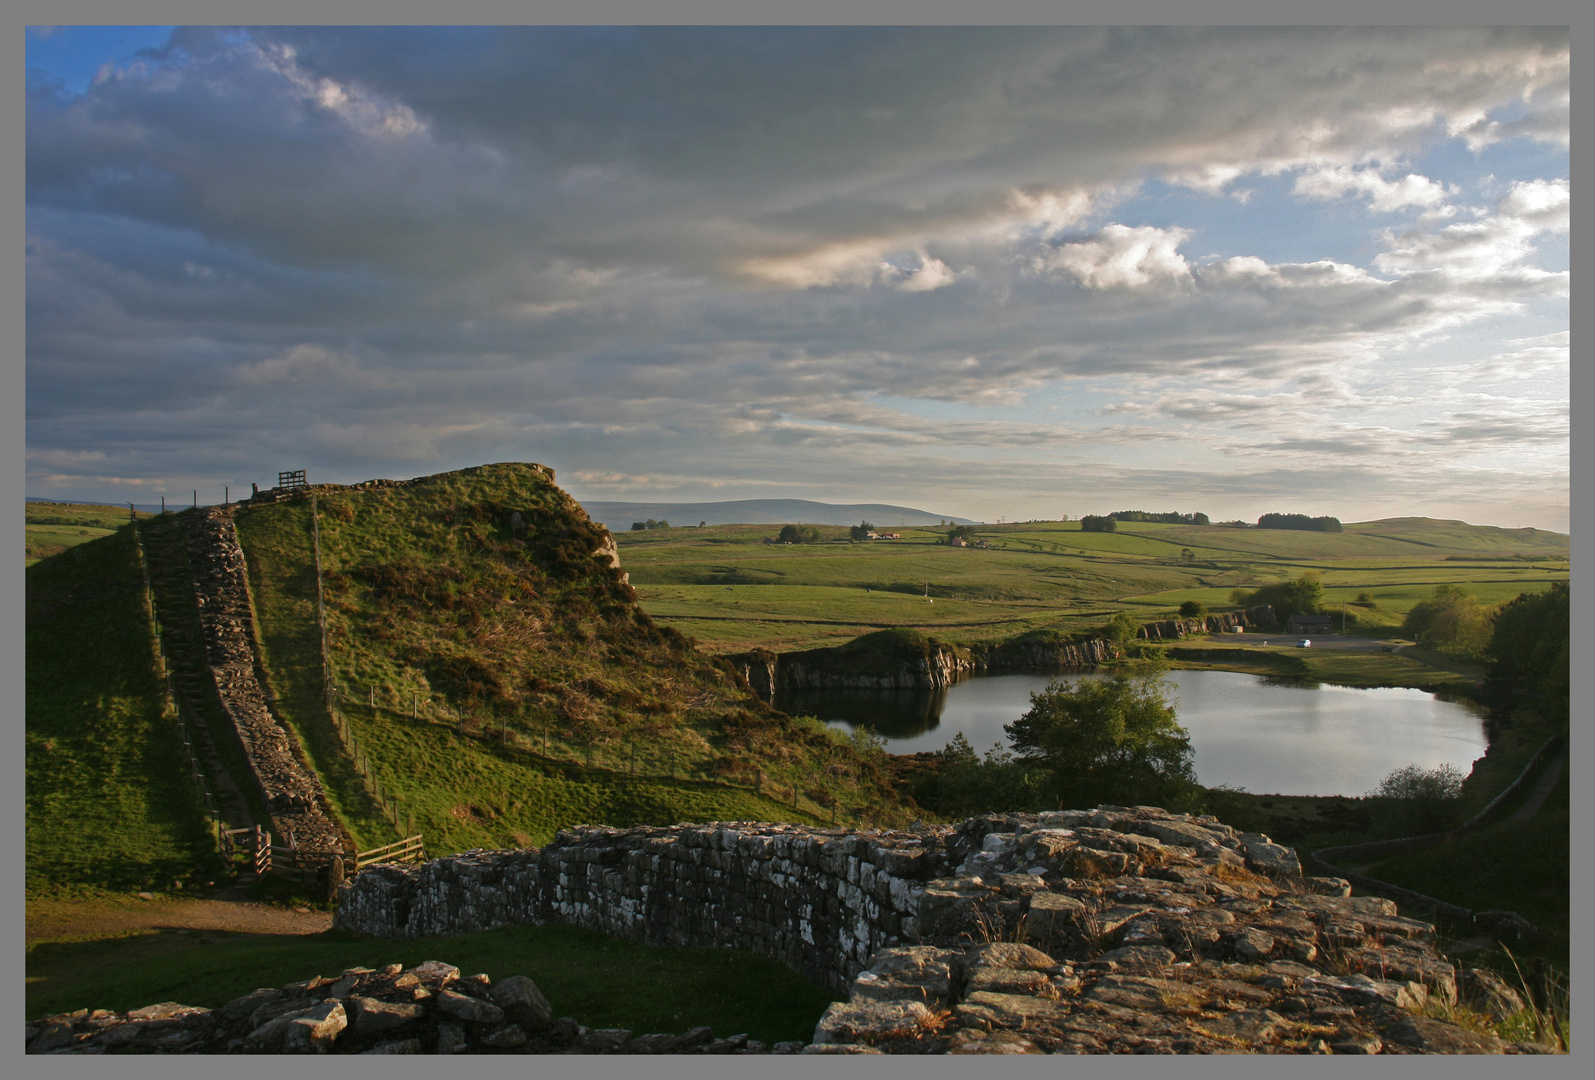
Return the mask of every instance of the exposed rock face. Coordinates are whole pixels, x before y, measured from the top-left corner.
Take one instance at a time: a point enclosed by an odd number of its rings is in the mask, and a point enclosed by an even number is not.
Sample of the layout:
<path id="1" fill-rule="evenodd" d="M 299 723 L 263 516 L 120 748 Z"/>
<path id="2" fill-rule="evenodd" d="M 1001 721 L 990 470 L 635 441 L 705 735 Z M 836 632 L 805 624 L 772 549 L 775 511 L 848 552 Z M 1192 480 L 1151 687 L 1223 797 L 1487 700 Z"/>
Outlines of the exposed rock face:
<path id="1" fill-rule="evenodd" d="M 1179 619 L 1143 624 L 1137 634 L 1138 638 L 1150 640 L 1174 640 L 1197 634 L 1227 632 L 1233 628 L 1251 625 L 1274 626 L 1277 620 L 1271 604 L 1246 609 L 1242 612 L 1210 615 L 1200 619 Z"/>
<path id="2" fill-rule="evenodd" d="M 265 693 L 254 646 L 253 621 L 244 556 L 235 532 L 231 508 L 209 507 L 195 513 L 189 525 L 189 554 L 208 663 L 222 704 L 232 722 L 254 782 L 271 815 L 278 843 L 294 842 L 305 851 L 341 852 L 353 849 L 336 824 L 320 782 L 304 762 L 291 731 L 274 712 Z"/>
<path id="3" fill-rule="evenodd" d="M 1215 821 L 1151 808 L 1102 807 L 1037 815 L 989 814 L 954 825 L 883 834 L 744 823 L 625 829 L 586 827 L 565 831 L 543 851 L 473 852 L 415 867 L 376 867 L 343 884 L 336 925 L 392 939 L 447 934 L 527 922 L 578 924 L 636 942 L 758 951 L 850 996 L 820 1017 L 811 1046 L 774 1048 L 807 1053 L 1489 1053 L 1535 1051 L 1419 1014 L 1431 1000 L 1510 1008 L 1511 993 L 1485 973 L 1458 973 L 1434 949 L 1434 926 L 1401 916 L 1391 900 L 1352 895 L 1341 878 L 1302 878 L 1293 851 Z M 586 1029 L 554 1013 L 530 979 L 513 977 L 493 986 L 439 961 L 403 971 L 397 966 L 255 992 L 214 1011 L 165 1004 L 123 1016 L 101 1013 L 46 1018 L 29 1027 L 29 1052 L 99 1052 L 99 1046 L 159 1052 L 505 1052 L 744 1053 L 759 1049 L 697 1028 L 680 1036 Z"/>
<path id="4" fill-rule="evenodd" d="M 761 649 L 725 657 L 758 695 L 769 701 L 776 691 L 821 688 L 898 689 L 941 689 L 983 671 L 1020 668 L 1076 667 L 1095 666 L 1120 657 L 1118 647 L 1103 638 L 1072 642 L 1017 641 L 998 645 L 960 648 L 940 643 L 927 654 L 871 665 L 868 671 L 860 671 L 843 661 L 841 650 L 828 648 L 780 654 Z"/>

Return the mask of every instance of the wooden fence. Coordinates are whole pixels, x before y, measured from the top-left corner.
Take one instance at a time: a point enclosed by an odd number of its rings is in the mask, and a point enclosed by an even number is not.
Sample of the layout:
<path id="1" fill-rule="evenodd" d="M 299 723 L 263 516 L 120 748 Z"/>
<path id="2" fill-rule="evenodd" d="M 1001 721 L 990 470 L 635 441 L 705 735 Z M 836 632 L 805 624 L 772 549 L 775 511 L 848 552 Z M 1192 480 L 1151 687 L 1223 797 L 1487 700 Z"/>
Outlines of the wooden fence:
<path id="1" fill-rule="evenodd" d="M 331 863 L 339 862 L 343 871 L 358 871 L 375 864 L 425 860 L 424 838 L 419 834 L 370 850 L 356 853 L 301 850 L 291 837 L 287 845 L 276 843 L 271 832 L 257 825 L 251 828 L 225 829 L 220 833 L 221 843 L 229 858 L 239 854 L 247 857 L 256 876 L 273 875 L 285 877 L 304 883 L 320 880 Z"/>

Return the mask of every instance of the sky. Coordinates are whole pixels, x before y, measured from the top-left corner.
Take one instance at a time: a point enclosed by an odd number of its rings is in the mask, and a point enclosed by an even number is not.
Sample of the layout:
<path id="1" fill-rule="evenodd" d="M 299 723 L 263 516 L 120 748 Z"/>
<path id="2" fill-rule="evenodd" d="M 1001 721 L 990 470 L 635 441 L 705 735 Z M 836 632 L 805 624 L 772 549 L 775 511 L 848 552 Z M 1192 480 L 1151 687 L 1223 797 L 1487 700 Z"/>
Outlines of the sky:
<path id="1" fill-rule="evenodd" d="M 1471 29 L 30 27 L 27 32 L 26 494 L 56 499 L 216 501 L 299 467 L 316 483 L 402 478 L 502 460 L 543 462 L 577 499 L 671 501 L 785 498 L 891 503 L 994 522 L 1140 509 L 1207 513 L 1217 521 L 1290 511 L 1354 521 L 1412 515 L 1569 530 L 1569 37 L 1565 29 Z"/>

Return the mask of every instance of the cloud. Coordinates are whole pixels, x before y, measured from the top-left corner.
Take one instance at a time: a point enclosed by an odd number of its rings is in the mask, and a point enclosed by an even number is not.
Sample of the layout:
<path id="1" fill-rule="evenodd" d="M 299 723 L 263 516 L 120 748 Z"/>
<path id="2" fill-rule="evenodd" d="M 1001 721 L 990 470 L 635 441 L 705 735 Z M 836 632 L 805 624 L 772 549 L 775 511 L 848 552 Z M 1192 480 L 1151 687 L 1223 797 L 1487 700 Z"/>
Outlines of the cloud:
<path id="1" fill-rule="evenodd" d="M 1446 205 L 1447 199 L 1457 193 L 1454 189 L 1423 176 L 1412 173 L 1393 181 L 1385 179 L 1377 170 L 1331 166 L 1313 169 L 1298 175 L 1291 193 L 1307 198 L 1328 201 L 1355 194 L 1367 197 L 1371 209 L 1377 212 L 1393 212 L 1412 207 L 1424 210 L 1430 217 L 1449 216 L 1455 213 L 1455 208 Z"/>
<path id="2" fill-rule="evenodd" d="M 1068 274 L 1086 289 L 1133 289 L 1151 286 L 1178 287 L 1191 281 L 1191 268 L 1176 248 L 1192 234 L 1186 229 L 1164 229 L 1148 226 L 1132 227 L 1116 224 L 1108 225 L 1086 240 L 1062 244 L 1032 258 L 1029 265 L 1034 274 Z"/>
<path id="3" fill-rule="evenodd" d="M 546 461 L 580 484 L 735 488 L 838 483 L 867 498 L 878 484 L 981 500 L 1085 484 L 1150 494 L 1192 477 L 1159 459 L 1173 455 L 1237 498 L 1322 476 L 1308 447 L 1285 451 L 1279 439 L 1333 431 L 1339 467 L 1381 491 L 1412 497 L 1381 455 L 1420 452 L 1438 492 L 1510 491 L 1461 477 L 1434 446 L 1408 386 L 1354 392 L 1412 352 L 1462 330 L 1501 338 L 1432 368 L 1450 414 L 1466 415 L 1500 469 L 1548 469 L 1555 441 L 1504 439 L 1514 420 L 1503 373 L 1535 372 L 1537 395 L 1565 369 L 1566 341 L 1529 341 L 1563 315 L 1568 278 L 1540 254 L 1565 244 L 1571 191 L 1555 154 L 1565 131 L 1568 36 L 1558 29 L 1203 29 L 179 28 L 171 43 L 76 94 L 30 82 L 28 94 L 28 444 L 30 484 L 103 483 L 101 453 L 124 475 L 240 483 L 277 464 L 353 479 L 521 457 Z M 1464 207 L 1468 165 L 1429 166 L 1426 151 L 1488 142 L 1501 185 L 1493 208 Z M 1347 236 L 1345 201 L 1401 217 L 1386 230 Z"/>

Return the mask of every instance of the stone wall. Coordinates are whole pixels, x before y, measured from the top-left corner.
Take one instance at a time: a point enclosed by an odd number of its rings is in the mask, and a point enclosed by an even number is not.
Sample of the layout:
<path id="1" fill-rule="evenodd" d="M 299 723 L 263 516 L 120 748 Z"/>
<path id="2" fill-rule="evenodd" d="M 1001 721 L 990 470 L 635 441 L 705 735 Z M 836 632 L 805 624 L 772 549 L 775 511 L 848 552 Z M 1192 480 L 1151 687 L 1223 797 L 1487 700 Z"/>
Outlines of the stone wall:
<path id="1" fill-rule="evenodd" d="M 1033 815 L 987 815 L 954 825 L 868 833 L 785 825 L 730 823 L 620 829 L 587 826 L 562 832 L 542 851 L 470 852 L 415 867 L 383 866 L 349 879 L 340 889 L 335 926 L 384 938 L 419 938 L 532 922 L 584 926 L 624 940 L 676 946 L 741 948 L 775 958 L 832 990 L 847 987 L 879 949 L 892 945 L 959 942 L 1018 933 L 1062 949 L 1088 925 L 1110 938 L 1179 940 L 1184 919 L 1218 901 L 1326 887 L 1303 879 L 1295 853 L 1256 834 L 1241 834 L 1211 818 L 1171 814 L 1155 808 L 1104 808 Z M 1223 920 L 1198 916 L 1190 930 L 1203 949 L 1313 958 L 1316 938 L 1309 924 L 1236 946 L 1249 922 L 1229 912 Z M 1144 878 L 1157 878 L 1157 894 L 1179 893 L 1178 903 L 1102 901 L 1102 880 L 1134 880 L 1130 890 L 1151 888 Z M 1263 902 L 1246 913 L 1267 911 Z"/>
<path id="2" fill-rule="evenodd" d="M 254 626 L 244 556 L 236 535 L 230 507 L 208 507 L 195 512 L 188 526 L 188 550 L 208 663 L 218 695 L 244 753 L 252 781 L 269 812 L 278 844 L 296 843 L 302 850 L 324 852 L 354 850 L 335 820 L 321 784 L 306 762 L 293 734 L 272 707 L 254 645 Z"/>

